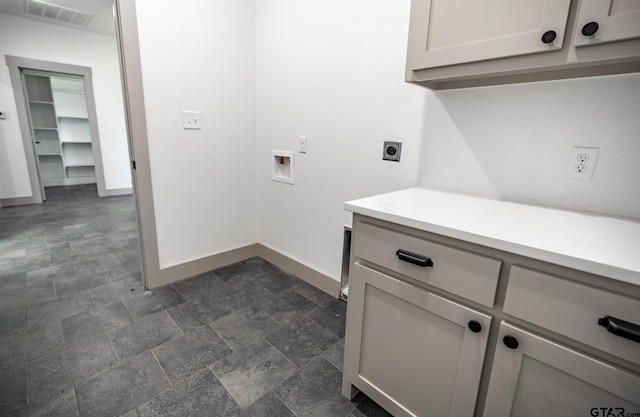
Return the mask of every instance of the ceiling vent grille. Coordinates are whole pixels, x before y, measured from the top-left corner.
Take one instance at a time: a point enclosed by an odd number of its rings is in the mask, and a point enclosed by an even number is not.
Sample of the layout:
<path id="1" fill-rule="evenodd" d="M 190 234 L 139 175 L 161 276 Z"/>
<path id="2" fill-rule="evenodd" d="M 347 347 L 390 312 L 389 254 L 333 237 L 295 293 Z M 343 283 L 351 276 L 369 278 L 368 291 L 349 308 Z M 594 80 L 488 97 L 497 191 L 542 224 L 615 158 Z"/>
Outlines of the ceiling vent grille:
<path id="1" fill-rule="evenodd" d="M 86 27 L 93 15 L 85 12 L 64 7 L 38 0 L 26 0 L 26 13 L 29 15 L 41 18 L 55 20 L 59 22 Z"/>

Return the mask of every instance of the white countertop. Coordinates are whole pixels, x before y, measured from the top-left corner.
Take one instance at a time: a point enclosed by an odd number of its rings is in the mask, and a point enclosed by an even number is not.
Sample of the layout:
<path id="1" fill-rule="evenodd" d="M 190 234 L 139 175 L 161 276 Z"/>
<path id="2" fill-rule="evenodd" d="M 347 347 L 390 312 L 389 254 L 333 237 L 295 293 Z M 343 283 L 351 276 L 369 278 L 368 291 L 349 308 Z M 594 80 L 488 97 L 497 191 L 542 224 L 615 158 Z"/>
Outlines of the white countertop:
<path id="1" fill-rule="evenodd" d="M 594 213 L 575 212 L 461 195 L 418 188 L 404 190 L 346 202 L 344 206 L 346 210 L 379 219 L 529 257 L 634 284 L 640 286 L 640 221 L 611 217 Z"/>

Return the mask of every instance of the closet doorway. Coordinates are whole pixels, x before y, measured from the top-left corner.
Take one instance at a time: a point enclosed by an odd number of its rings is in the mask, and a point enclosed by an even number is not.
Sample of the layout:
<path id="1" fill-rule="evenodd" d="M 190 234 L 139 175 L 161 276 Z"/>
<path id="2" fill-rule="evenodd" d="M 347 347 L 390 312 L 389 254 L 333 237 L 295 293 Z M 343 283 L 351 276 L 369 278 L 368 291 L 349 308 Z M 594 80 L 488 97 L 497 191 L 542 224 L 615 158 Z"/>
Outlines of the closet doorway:
<path id="1" fill-rule="evenodd" d="M 42 199 L 46 201 L 46 187 L 63 186 L 86 184 L 98 184 L 98 190 L 105 189 L 101 158 L 99 136 L 95 115 L 95 105 L 92 92 L 91 78 L 83 75 L 91 71 L 87 68 L 70 68 L 74 73 L 52 72 L 23 67 L 19 67 L 26 111 L 37 171 L 36 177 L 40 183 L 38 188 L 42 194 Z M 40 68 L 48 67 L 48 63 L 40 61 Z M 99 195 L 105 194 L 99 191 Z"/>

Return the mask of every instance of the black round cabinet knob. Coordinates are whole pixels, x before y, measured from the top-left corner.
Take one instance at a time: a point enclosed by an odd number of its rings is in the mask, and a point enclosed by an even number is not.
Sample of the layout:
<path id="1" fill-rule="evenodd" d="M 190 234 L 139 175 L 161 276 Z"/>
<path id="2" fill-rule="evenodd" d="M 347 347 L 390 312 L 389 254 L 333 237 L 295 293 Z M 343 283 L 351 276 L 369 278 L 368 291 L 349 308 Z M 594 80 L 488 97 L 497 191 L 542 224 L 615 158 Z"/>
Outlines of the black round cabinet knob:
<path id="1" fill-rule="evenodd" d="M 598 30 L 600 25 L 596 22 L 590 22 L 586 24 L 582 27 L 581 33 L 585 36 L 591 36 L 595 34 Z"/>
<path id="2" fill-rule="evenodd" d="M 475 320 L 472 320 L 468 322 L 468 327 L 471 331 L 475 333 L 479 333 L 482 329 L 482 325 L 479 322 Z"/>
<path id="3" fill-rule="evenodd" d="M 517 339 L 512 336 L 508 335 L 503 338 L 503 341 L 504 345 L 510 349 L 514 349 L 518 348 L 519 344 Z"/>
<path id="4" fill-rule="evenodd" d="M 549 30 L 543 34 L 541 39 L 543 43 L 548 44 L 552 43 L 555 40 L 557 36 L 556 32 L 552 30 Z"/>

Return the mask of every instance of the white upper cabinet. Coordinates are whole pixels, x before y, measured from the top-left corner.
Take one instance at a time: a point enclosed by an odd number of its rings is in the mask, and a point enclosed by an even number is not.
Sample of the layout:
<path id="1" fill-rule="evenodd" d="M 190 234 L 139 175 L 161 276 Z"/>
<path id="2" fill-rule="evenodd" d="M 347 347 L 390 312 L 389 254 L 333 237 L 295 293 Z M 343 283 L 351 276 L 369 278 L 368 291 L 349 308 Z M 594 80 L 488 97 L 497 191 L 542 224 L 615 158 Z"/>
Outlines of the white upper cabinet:
<path id="1" fill-rule="evenodd" d="M 574 33 L 573 43 L 576 47 L 632 39 L 640 38 L 640 0 L 583 0 L 578 14 L 576 29 Z"/>
<path id="2" fill-rule="evenodd" d="M 640 72 L 640 0 L 536 0 L 520 1 L 498 0 L 412 0 L 406 71 L 406 81 L 437 89 L 470 87 L 637 72 Z"/>
<path id="3" fill-rule="evenodd" d="M 410 43 L 413 68 L 429 68 L 461 63 L 558 50 L 562 48 L 569 9 L 570 0 L 534 0 L 516 2 L 508 0 L 476 1 L 468 0 L 427 0 L 413 2 L 412 17 L 412 26 L 424 28 Z"/>

